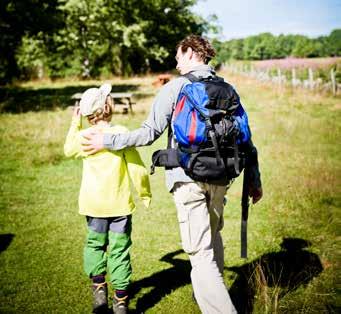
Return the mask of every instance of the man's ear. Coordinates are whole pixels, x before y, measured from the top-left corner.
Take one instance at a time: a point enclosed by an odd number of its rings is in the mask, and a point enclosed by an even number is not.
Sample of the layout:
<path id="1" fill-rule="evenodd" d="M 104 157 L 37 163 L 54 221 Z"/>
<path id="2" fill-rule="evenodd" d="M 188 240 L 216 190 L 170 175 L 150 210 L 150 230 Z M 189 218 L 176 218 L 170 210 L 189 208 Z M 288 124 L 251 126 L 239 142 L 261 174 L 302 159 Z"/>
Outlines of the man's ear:
<path id="1" fill-rule="evenodd" d="M 108 114 L 110 113 L 111 109 L 111 108 L 110 104 L 106 103 L 105 102 L 104 108 L 104 112 Z"/>
<path id="2" fill-rule="evenodd" d="M 110 113 L 110 111 L 114 111 L 114 103 L 112 97 L 109 95 L 108 94 L 105 105 L 104 106 L 104 110 L 106 113 Z"/>

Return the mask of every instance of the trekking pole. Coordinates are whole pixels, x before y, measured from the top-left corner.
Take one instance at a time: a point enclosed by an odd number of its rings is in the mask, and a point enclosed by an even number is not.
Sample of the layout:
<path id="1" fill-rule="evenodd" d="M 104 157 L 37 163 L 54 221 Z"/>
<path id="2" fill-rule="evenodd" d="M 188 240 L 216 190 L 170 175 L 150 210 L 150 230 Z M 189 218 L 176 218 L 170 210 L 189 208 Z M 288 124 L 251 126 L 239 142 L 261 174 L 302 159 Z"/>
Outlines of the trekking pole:
<path id="1" fill-rule="evenodd" d="M 249 178 L 249 170 L 246 166 L 244 170 L 243 181 L 242 199 L 241 202 L 242 211 L 241 218 L 241 258 L 247 258 L 247 225 L 249 206 L 249 183 L 250 185 Z"/>

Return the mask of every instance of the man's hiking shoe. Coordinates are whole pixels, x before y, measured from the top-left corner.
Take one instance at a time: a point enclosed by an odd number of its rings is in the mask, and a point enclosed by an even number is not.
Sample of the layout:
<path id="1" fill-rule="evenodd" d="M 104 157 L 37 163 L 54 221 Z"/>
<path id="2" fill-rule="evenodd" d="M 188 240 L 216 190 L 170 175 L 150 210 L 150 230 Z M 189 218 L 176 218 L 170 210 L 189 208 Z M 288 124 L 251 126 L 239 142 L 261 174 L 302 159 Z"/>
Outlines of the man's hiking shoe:
<path id="1" fill-rule="evenodd" d="M 92 284 L 93 298 L 93 313 L 107 313 L 108 309 L 107 296 L 107 285 L 104 281 L 104 283 L 94 283 Z"/>
<path id="2" fill-rule="evenodd" d="M 128 312 L 128 296 L 122 297 L 124 298 L 119 298 L 115 295 L 114 294 L 113 301 L 113 313 L 116 314 L 127 314 Z"/>

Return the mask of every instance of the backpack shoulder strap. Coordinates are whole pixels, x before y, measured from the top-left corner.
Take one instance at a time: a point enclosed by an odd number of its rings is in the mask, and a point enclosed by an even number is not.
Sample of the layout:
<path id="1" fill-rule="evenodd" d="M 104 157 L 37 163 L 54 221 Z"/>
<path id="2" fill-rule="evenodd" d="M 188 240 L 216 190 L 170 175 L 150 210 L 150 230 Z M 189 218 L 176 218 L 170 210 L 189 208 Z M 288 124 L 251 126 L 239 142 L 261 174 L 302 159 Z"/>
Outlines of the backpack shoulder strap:
<path id="1" fill-rule="evenodd" d="M 224 78 L 219 76 L 214 76 L 215 80 L 221 82 L 225 82 Z"/>
<path id="2" fill-rule="evenodd" d="M 168 136 L 167 147 L 168 149 L 171 148 L 171 142 L 173 135 L 172 128 L 171 130 L 172 117 L 174 112 L 174 108 L 173 108 L 170 120 L 168 126 Z M 185 74 L 180 76 L 187 78 L 190 82 L 197 82 L 201 80 L 202 79 L 195 76 L 189 72 Z M 183 85 L 182 89 L 184 87 Z M 181 92 L 180 93 L 181 95 Z"/>
<path id="3" fill-rule="evenodd" d="M 203 82 L 207 81 L 211 81 L 212 80 L 218 82 L 224 82 L 224 78 L 217 76 L 213 74 L 208 76 L 209 77 L 196 77 L 196 76 L 191 73 L 193 72 L 189 72 L 181 76 L 188 78 L 191 82 L 198 82 L 203 81 Z"/>
<path id="4" fill-rule="evenodd" d="M 183 75 L 182 76 L 186 78 L 192 82 L 197 82 L 201 81 L 201 80 L 200 76 L 199 78 L 194 75 L 190 72 L 187 73 Z"/>
<path id="5" fill-rule="evenodd" d="M 173 135 L 171 124 L 171 119 L 168 125 L 168 131 L 167 138 L 168 136 L 167 145 L 167 149 L 171 148 L 171 143 Z"/>

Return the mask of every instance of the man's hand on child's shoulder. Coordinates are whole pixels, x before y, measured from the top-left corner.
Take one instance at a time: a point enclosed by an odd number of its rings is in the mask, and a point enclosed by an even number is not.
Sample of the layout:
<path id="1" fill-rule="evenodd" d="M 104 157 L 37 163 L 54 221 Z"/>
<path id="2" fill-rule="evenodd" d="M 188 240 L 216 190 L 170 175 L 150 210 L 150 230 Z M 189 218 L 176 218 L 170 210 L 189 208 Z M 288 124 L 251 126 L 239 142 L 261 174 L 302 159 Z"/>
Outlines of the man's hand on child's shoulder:
<path id="1" fill-rule="evenodd" d="M 83 140 L 81 141 L 82 149 L 86 154 L 91 155 L 96 153 L 104 148 L 103 140 L 104 136 L 102 132 L 98 130 L 92 129 L 87 130 L 89 131 L 83 132 L 82 131 Z"/>

